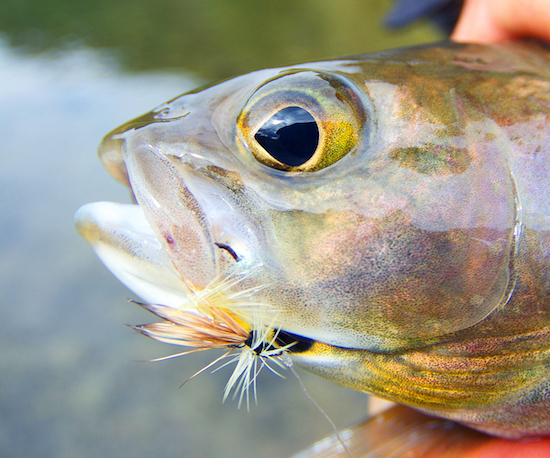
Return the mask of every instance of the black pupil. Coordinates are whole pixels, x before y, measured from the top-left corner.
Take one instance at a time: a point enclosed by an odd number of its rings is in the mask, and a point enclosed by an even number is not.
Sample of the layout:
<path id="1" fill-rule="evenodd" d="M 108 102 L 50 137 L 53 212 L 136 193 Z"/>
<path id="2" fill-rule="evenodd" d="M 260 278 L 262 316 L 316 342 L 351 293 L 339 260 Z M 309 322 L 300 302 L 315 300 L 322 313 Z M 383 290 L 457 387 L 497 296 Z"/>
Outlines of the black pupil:
<path id="1" fill-rule="evenodd" d="M 319 132 L 316 121 L 308 111 L 296 106 L 290 106 L 279 111 L 274 115 L 259 129 L 255 135 L 256 140 L 273 158 L 286 165 L 293 167 L 301 165 L 308 161 L 314 154 L 318 144 L 319 138 Z"/>

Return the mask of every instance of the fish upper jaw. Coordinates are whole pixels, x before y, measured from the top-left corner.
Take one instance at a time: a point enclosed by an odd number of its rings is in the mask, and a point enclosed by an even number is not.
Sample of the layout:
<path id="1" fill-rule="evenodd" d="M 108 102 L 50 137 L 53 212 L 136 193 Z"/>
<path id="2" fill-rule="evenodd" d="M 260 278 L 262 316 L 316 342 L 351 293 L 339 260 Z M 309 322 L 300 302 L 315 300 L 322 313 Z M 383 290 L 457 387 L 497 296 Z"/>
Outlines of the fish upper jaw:
<path id="1" fill-rule="evenodd" d="M 188 190 L 198 202 L 208 222 L 214 244 L 223 251 L 218 251 L 219 259 L 219 268 L 222 275 L 227 268 L 231 269 L 234 262 L 239 262 L 241 267 L 245 266 L 250 267 L 258 263 L 258 255 L 261 251 L 261 244 L 267 236 L 264 230 L 259 229 L 261 215 L 264 211 L 263 204 L 250 189 L 245 189 L 237 172 L 229 171 L 213 165 L 198 165 L 178 159 L 171 159 L 185 182 Z"/>
<path id="2" fill-rule="evenodd" d="M 261 262 L 257 259 L 262 241 L 258 241 L 258 228 L 253 229 L 254 220 L 261 211 L 261 202 L 254 202 L 254 195 L 244 195 L 245 191 L 240 183 L 238 174 L 213 165 L 209 159 L 198 153 L 182 152 L 170 144 L 166 148 L 167 154 L 139 138 L 139 134 L 122 139 L 120 146 L 131 187 L 138 205 L 128 205 L 103 202 L 84 205 L 75 216 L 75 224 L 79 232 L 93 247 L 104 264 L 130 289 L 147 302 L 178 308 L 191 300 L 194 292 L 202 290 L 229 276 L 248 276 L 261 272 Z"/>

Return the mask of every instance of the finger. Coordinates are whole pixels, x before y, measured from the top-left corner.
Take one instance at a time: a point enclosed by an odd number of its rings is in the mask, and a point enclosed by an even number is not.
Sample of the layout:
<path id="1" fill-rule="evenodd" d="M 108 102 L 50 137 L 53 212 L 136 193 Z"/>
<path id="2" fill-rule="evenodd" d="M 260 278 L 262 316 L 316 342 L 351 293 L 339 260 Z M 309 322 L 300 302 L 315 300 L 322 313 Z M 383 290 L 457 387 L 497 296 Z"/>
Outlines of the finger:
<path id="1" fill-rule="evenodd" d="M 550 438 L 535 438 L 520 440 L 507 440 L 490 436 L 446 420 L 430 417 L 412 409 L 402 406 L 396 406 L 379 414 L 368 420 L 341 431 L 340 435 L 346 443 L 350 453 L 354 457 L 385 458 L 389 456 L 396 457 L 414 457 L 431 458 L 448 457 L 475 458 L 550 457 Z M 299 454 L 299 458 L 346 458 L 350 457 L 343 449 L 336 438 L 332 437 L 315 444 L 312 448 Z"/>
<path id="2" fill-rule="evenodd" d="M 466 0 L 463 7 L 459 20 L 451 37 L 454 41 L 490 43 L 511 39 L 530 37 L 550 41 L 550 0 Z"/>

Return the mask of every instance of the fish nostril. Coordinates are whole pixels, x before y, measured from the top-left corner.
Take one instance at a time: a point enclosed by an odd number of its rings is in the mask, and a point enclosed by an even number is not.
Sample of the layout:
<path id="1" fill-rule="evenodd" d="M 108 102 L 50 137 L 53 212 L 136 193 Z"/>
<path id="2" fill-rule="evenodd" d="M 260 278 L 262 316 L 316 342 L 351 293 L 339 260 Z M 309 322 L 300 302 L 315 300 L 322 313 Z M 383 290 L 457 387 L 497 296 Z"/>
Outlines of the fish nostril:
<path id="1" fill-rule="evenodd" d="M 241 258 L 237 255 L 235 251 L 228 245 L 221 243 L 216 242 L 215 245 L 222 249 L 226 251 L 234 258 L 236 262 L 239 262 Z"/>

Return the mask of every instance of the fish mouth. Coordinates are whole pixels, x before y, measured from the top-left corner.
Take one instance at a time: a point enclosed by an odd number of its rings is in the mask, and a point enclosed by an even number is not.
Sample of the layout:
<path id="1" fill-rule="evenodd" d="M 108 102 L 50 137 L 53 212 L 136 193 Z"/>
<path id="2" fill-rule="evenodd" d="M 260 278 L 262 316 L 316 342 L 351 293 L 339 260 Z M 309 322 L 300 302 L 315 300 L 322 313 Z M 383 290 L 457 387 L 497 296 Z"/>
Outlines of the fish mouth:
<path id="1" fill-rule="evenodd" d="M 89 242 L 104 265 L 127 287 L 147 302 L 164 304 L 174 308 L 180 307 L 186 298 L 181 278 L 171 261 L 167 252 L 150 226 L 141 207 L 134 204 L 124 204 L 109 202 L 96 202 L 87 204 L 78 209 L 74 217 L 74 224 L 80 235 Z"/>
<path id="2" fill-rule="evenodd" d="M 90 243 L 103 263 L 120 281 L 148 304 L 157 304 L 164 309 L 185 310 L 195 314 L 198 305 L 203 308 L 206 303 L 243 317 L 254 331 L 256 315 L 261 315 L 261 326 L 269 326 L 276 335 L 278 346 L 288 346 L 288 352 L 294 354 L 308 351 L 315 341 L 311 338 L 287 331 L 275 318 L 278 312 L 275 307 L 265 303 L 262 294 L 262 265 L 253 256 L 260 242 L 239 210 L 234 189 L 239 187 L 239 178 L 236 174 L 205 163 L 197 164 L 182 162 L 180 158 L 169 157 L 158 152 L 147 151 L 146 154 L 133 153 L 127 164 L 129 178 L 137 204 L 98 202 L 84 205 L 75 213 L 74 222 L 79 234 Z M 240 295 L 244 290 L 245 294 L 236 302 L 230 300 L 233 294 Z M 226 297 L 220 302 L 212 297 L 221 292 Z M 167 175 L 171 181 L 170 186 L 165 185 Z M 175 188 L 177 192 L 166 192 Z"/>
<path id="3" fill-rule="evenodd" d="M 108 269 L 127 287 L 149 304 L 157 304 L 174 309 L 182 309 L 189 305 L 191 297 L 197 291 L 190 291 L 174 265 L 164 245 L 149 223 L 142 208 L 138 205 L 107 202 L 96 202 L 83 205 L 75 214 L 74 219 L 75 226 L 80 235 L 91 244 L 98 256 Z M 289 346 L 289 352 L 295 354 L 307 352 L 317 341 L 308 337 L 289 332 L 279 327 L 274 327 L 278 344 L 282 346 Z M 219 251 L 224 253 L 219 256 L 232 260 L 235 266 L 241 262 L 247 262 L 229 244 L 214 242 Z M 209 284 L 206 289 L 211 288 Z"/>
<path id="4" fill-rule="evenodd" d="M 85 205 L 78 210 L 74 218 L 76 229 L 92 246 L 102 261 L 120 281 L 146 301 L 178 308 L 192 292 L 201 290 L 220 278 L 231 274 L 237 264 L 246 264 L 247 254 L 252 251 L 250 236 L 251 232 L 235 208 L 234 198 L 224 185 L 216 181 L 216 175 L 208 164 L 197 165 L 182 162 L 181 158 L 171 157 L 146 145 L 134 150 L 124 158 L 130 185 L 137 204 L 120 204 L 109 202 L 99 202 Z M 203 170 L 210 171 L 208 176 Z"/>

